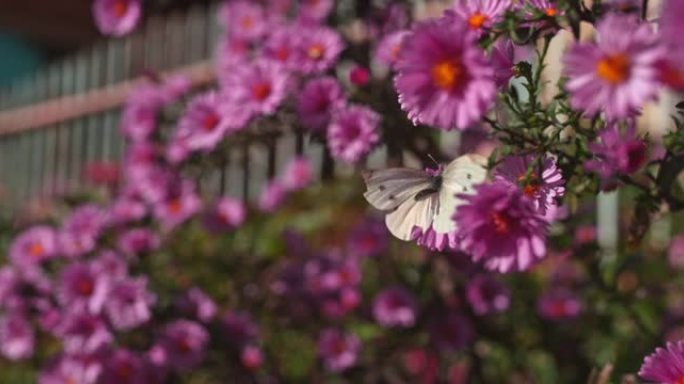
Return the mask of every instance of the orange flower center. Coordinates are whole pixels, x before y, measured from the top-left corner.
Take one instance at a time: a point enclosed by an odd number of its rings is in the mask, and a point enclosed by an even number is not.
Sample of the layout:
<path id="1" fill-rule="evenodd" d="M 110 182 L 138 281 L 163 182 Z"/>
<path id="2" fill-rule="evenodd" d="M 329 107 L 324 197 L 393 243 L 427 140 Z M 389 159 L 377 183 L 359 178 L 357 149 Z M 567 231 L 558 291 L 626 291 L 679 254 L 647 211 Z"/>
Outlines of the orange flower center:
<path id="1" fill-rule="evenodd" d="M 185 336 L 180 338 L 176 340 L 176 345 L 178 349 L 181 353 L 188 353 L 192 351 L 192 346 L 189 340 Z"/>
<path id="2" fill-rule="evenodd" d="M 258 100 L 258 101 L 262 101 L 266 99 L 271 93 L 271 85 L 265 82 L 261 83 L 257 84 L 253 87 L 252 91 L 254 98 Z"/>
<path id="3" fill-rule="evenodd" d="M 204 119 L 202 125 L 205 131 L 209 131 L 210 132 L 214 130 L 218 124 L 220 120 L 218 116 L 213 113 L 209 113 Z"/>
<path id="4" fill-rule="evenodd" d="M 275 54 L 275 58 L 280 61 L 286 61 L 290 56 L 290 50 L 286 47 L 282 47 L 276 51 Z"/>
<path id="5" fill-rule="evenodd" d="M 533 197 L 539 190 L 541 188 L 536 175 L 534 174 L 529 175 L 529 177 L 525 174 L 523 174 L 518 177 L 518 181 L 523 188 L 523 193 L 529 197 Z"/>
<path id="6" fill-rule="evenodd" d="M 167 207 L 169 211 L 173 214 L 177 214 L 181 212 L 182 210 L 182 204 L 180 200 L 181 199 L 173 199 L 167 203 Z"/>
<path id="7" fill-rule="evenodd" d="M 672 384 L 684 384 L 684 376 L 681 377 L 676 381 Z"/>
<path id="8" fill-rule="evenodd" d="M 669 86 L 675 87 L 679 88 L 684 87 L 684 70 L 681 69 L 669 64 L 662 64 L 659 68 L 659 77 L 662 82 Z"/>
<path id="9" fill-rule="evenodd" d="M 397 61 L 399 57 L 401 51 L 402 45 L 401 43 L 396 43 L 398 44 L 393 45 L 390 51 L 391 52 L 390 54 L 391 58 L 393 61 Z"/>
<path id="10" fill-rule="evenodd" d="M 544 10 L 544 11 L 547 16 L 552 17 L 556 16 L 557 15 L 557 11 L 556 9 L 552 7 L 549 7 Z"/>
<path id="11" fill-rule="evenodd" d="M 457 61 L 451 60 L 443 60 L 436 64 L 432 69 L 431 73 L 433 82 L 436 86 L 445 90 L 453 90 L 458 84 L 462 77 L 463 73 L 462 67 Z"/>
<path id="12" fill-rule="evenodd" d="M 128 2 L 124 0 L 118 0 L 120 1 L 115 1 L 112 5 L 112 11 L 114 15 L 118 18 L 119 18 L 123 17 L 126 13 L 128 9 Z"/>
<path id="13" fill-rule="evenodd" d="M 88 279 L 83 279 L 79 281 L 78 282 L 76 288 L 78 293 L 83 296 L 89 296 L 93 293 L 94 289 L 94 285 L 92 281 Z"/>
<path id="14" fill-rule="evenodd" d="M 474 13 L 476 14 L 471 15 L 468 19 L 468 23 L 470 28 L 473 29 L 480 29 L 488 19 L 488 16 L 479 12 Z"/>
<path id="15" fill-rule="evenodd" d="M 323 45 L 316 43 L 317 44 L 313 44 L 308 48 L 307 53 L 309 57 L 310 58 L 314 60 L 319 60 L 324 57 L 325 52 L 325 48 Z"/>
<path id="16" fill-rule="evenodd" d="M 491 216 L 492 222 L 494 226 L 496 232 L 500 234 L 505 234 L 509 232 L 510 228 L 510 223 L 509 219 L 505 214 L 498 212 L 494 212 Z"/>
<path id="17" fill-rule="evenodd" d="M 603 58 L 599 61 L 596 70 L 598 75 L 609 83 L 614 85 L 625 82 L 629 77 L 631 66 L 629 58 L 624 54 L 616 54 L 614 55 L 610 55 Z"/>
<path id="18" fill-rule="evenodd" d="M 133 373 L 133 369 L 129 363 L 121 363 L 117 366 L 116 371 L 117 377 L 121 379 L 125 379 L 126 380 L 131 378 Z"/>
<path id="19" fill-rule="evenodd" d="M 240 25 L 245 29 L 250 29 L 254 26 L 254 22 L 253 18 L 249 16 L 244 16 L 240 21 Z"/>
<path id="20" fill-rule="evenodd" d="M 28 247 L 28 254 L 33 257 L 39 257 L 43 255 L 45 251 L 45 250 L 42 244 L 38 243 L 31 243 Z"/>

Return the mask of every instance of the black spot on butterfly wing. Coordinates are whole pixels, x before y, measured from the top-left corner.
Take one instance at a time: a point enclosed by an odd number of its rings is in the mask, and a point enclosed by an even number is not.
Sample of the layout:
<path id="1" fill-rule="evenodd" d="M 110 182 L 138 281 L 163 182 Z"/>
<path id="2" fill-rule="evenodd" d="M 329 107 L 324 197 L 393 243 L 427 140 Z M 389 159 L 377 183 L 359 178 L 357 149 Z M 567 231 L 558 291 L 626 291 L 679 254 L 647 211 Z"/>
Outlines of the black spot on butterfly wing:
<path id="1" fill-rule="evenodd" d="M 381 191 L 387 190 L 385 189 L 387 188 L 383 185 L 381 185 L 377 188 Z"/>
<path id="2" fill-rule="evenodd" d="M 442 176 L 435 176 L 430 178 L 431 185 L 427 188 L 420 191 L 415 195 L 414 199 L 417 201 L 423 200 L 424 199 L 435 193 L 438 193 L 441 189 L 443 180 Z"/>
<path id="3" fill-rule="evenodd" d="M 469 172 L 466 176 L 468 180 L 471 180 L 472 178 L 472 176 Z"/>

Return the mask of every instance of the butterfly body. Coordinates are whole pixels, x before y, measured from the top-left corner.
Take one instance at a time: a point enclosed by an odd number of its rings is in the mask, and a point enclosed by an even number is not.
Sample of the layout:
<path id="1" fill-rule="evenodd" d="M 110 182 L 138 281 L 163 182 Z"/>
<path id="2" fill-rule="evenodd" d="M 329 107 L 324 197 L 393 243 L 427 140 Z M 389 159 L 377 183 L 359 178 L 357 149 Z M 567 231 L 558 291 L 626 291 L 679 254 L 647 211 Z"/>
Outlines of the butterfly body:
<path id="1" fill-rule="evenodd" d="M 393 235 L 403 240 L 410 240 L 416 227 L 426 231 L 430 228 L 439 235 L 455 231 L 455 223 L 450 219 L 456 209 L 463 201 L 456 195 L 472 192 L 474 184 L 484 181 L 487 175 L 485 167 L 486 159 L 482 156 L 470 154 L 462 156 L 454 160 L 442 169 L 441 167 L 436 171 L 429 171 L 405 168 L 392 168 L 367 172 L 363 175 L 367 185 L 367 190 L 364 196 L 371 205 L 380 210 L 387 212 L 386 225 Z"/>

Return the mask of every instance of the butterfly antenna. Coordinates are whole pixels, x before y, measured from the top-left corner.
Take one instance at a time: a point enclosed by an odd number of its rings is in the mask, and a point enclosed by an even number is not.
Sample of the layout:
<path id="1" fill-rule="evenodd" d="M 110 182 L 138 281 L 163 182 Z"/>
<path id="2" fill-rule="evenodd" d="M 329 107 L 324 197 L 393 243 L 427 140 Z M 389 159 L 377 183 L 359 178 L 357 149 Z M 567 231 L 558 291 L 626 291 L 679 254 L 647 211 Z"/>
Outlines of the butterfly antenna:
<path id="1" fill-rule="evenodd" d="M 437 167 L 441 166 L 440 165 L 436 160 L 431 154 L 427 154 L 428 157 L 434 162 Z"/>

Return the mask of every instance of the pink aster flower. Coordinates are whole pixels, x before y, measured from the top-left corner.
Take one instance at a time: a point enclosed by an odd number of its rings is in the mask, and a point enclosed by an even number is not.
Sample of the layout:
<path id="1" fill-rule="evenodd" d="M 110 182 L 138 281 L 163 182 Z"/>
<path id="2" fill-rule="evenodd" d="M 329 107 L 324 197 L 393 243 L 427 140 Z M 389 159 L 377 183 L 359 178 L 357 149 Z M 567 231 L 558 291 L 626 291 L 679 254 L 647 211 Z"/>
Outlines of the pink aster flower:
<path id="1" fill-rule="evenodd" d="M 384 290 L 377 294 L 373 301 L 372 311 L 375 319 L 380 325 L 387 327 L 410 327 L 414 325 L 417 319 L 417 308 L 415 300 L 411 294 L 406 289 L 395 287 Z"/>
<path id="2" fill-rule="evenodd" d="M 301 38 L 299 42 L 298 56 L 299 62 L 298 68 L 304 73 L 308 74 L 325 72 L 335 64 L 337 58 L 344 48 L 344 44 L 342 38 L 335 30 L 322 26 L 320 27 L 308 27 L 301 30 Z"/>
<path id="3" fill-rule="evenodd" d="M 296 26 L 288 25 L 276 27 L 274 31 L 270 33 L 263 45 L 263 49 L 262 54 L 264 58 L 274 61 L 280 64 L 285 68 L 289 70 L 297 70 L 299 42 L 301 35 Z"/>
<path id="4" fill-rule="evenodd" d="M 318 346 L 319 353 L 327 369 L 332 372 L 341 372 L 355 365 L 361 350 L 361 341 L 355 334 L 345 334 L 335 329 L 325 329 L 320 334 Z"/>
<path id="5" fill-rule="evenodd" d="M 87 312 L 79 311 L 70 311 L 62 318 L 62 324 L 58 327 L 57 332 L 63 343 L 63 348 L 65 352 L 74 354 L 81 353 L 93 353 L 106 346 L 110 345 L 114 338 L 103 319 L 99 315 L 95 315 Z"/>
<path id="6" fill-rule="evenodd" d="M 221 328 L 227 341 L 233 345 L 241 348 L 255 341 L 259 334 L 259 327 L 248 313 L 244 312 L 235 312 L 231 311 L 224 315 L 221 320 Z"/>
<path id="7" fill-rule="evenodd" d="M 358 105 L 351 105 L 334 111 L 331 123 L 328 128 L 327 136 L 328 146 L 333 157 L 348 163 L 356 163 L 370 152 L 374 145 L 378 143 L 379 139 L 378 127 L 380 123 L 381 117 L 374 111 L 366 107 Z"/>
<path id="8" fill-rule="evenodd" d="M 572 106 L 583 111 L 589 115 L 595 115 L 603 111 L 607 119 L 612 120 L 623 118 L 636 114 L 645 102 L 656 98 L 659 84 L 656 65 L 663 57 L 664 51 L 658 43 L 658 37 L 647 23 L 639 24 L 633 17 L 610 14 L 597 24 L 598 42 L 574 45 L 567 53 L 564 59 L 565 71 L 568 78 L 566 89 L 570 92 Z"/>
<path id="9" fill-rule="evenodd" d="M 176 306 L 179 308 L 180 312 L 190 316 L 202 322 L 207 323 L 215 318 L 217 311 L 217 306 L 213 299 L 198 287 L 192 287 L 186 291 L 184 295 L 178 300 Z"/>
<path id="10" fill-rule="evenodd" d="M 248 369 L 252 371 L 256 370 L 262 366 L 263 362 L 263 354 L 260 348 L 256 346 L 252 345 L 248 345 L 243 348 L 240 354 L 240 360 L 243 366 Z"/>
<path id="11" fill-rule="evenodd" d="M 250 42 L 227 35 L 225 35 L 220 38 L 214 51 L 215 52 L 216 70 L 220 74 L 229 72 L 238 66 L 248 62 L 252 55 L 252 51 Z"/>
<path id="12" fill-rule="evenodd" d="M 291 160 L 285 167 L 280 177 L 280 181 L 283 187 L 287 191 L 296 191 L 304 188 L 310 184 L 313 180 L 313 171 L 311 163 L 306 157 L 298 156 Z"/>
<path id="13" fill-rule="evenodd" d="M 74 263 L 65 267 L 62 271 L 60 277 L 60 283 L 57 289 L 57 298 L 61 305 L 68 306 L 73 309 L 81 309 L 96 314 L 100 312 L 108 297 L 110 286 L 110 281 L 104 276 L 96 271 L 92 265 L 83 263 Z"/>
<path id="14" fill-rule="evenodd" d="M 357 64 L 353 66 L 349 72 L 349 81 L 354 85 L 358 87 L 362 87 L 367 85 L 370 79 L 370 73 L 369 69 L 363 66 Z"/>
<path id="15" fill-rule="evenodd" d="M 319 22 L 325 19 L 329 15 L 335 4 L 333 0 L 300 0 L 299 3 L 298 14 L 299 18 L 305 21 L 310 21 Z"/>
<path id="16" fill-rule="evenodd" d="M 684 341 L 681 340 L 676 342 L 668 342 L 665 348 L 658 348 L 650 355 L 645 357 L 638 374 L 641 378 L 653 382 L 668 384 L 676 384 L 684 382 Z"/>
<path id="17" fill-rule="evenodd" d="M 125 260 L 115 252 L 110 250 L 101 251 L 98 256 L 92 260 L 91 264 L 95 273 L 100 274 L 112 281 L 114 281 L 122 278 L 128 275 L 128 266 Z"/>
<path id="18" fill-rule="evenodd" d="M 528 0 L 528 2 L 532 7 L 535 10 L 549 17 L 555 17 L 560 15 L 561 11 L 552 1 L 548 0 Z"/>
<path id="19" fill-rule="evenodd" d="M 176 135 L 184 138 L 183 143 L 190 151 L 197 150 L 203 150 L 208 151 L 214 149 L 219 142 L 229 133 L 243 127 L 247 122 L 249 118 L 249 114 L 242 112 L 242 109 L 232 108 L 215 92 L 209 92 L 194 97 L 189 103 L 184 115 L 180 118 Z"/>
<path id="20" fill-rule="evenodd" d="M 12 262 L 18 266 L 28 266 L 43 262 L 56 256 L 57 248 L 57 244 L 55 231 L 51 227 L 45 226 L 35 226 L 19 234 L 11 243 L 9 249 L 9 256 Z"/>
<path id="21" fill-rule="evenodd" d="M 472 195 L 459 195 L 466 203 L 458 207 L 453 218 L 457 223 L 456 237 L 461 239 L 460 245 L 465 252 L 469 254 L 474 262 L 482 262 L 487 269 L 501 272 L 520 271 L 527 270 L 537 261 L 546 255 L 545 237 L 548 224 L 538 213 L 533 202 L 520 191 L 503 182 L 493 182 L 475 186 L 476 193 Z"/>
<path id="22" fill-rule="evenodd" d="M 102 365 L 99 358 L 95 356 L 86 355 L 78 354 L 80 355 L 63 354 L 50 361 L 41 371 L 38 380 L 38 384 L 62 384 L 66 383 L 93 384 L 99 383 L 102 372 Z"/>
<path id="23" fill-rule="evenodd" d="M 577 317 L 581 312 L 583 307 L 580 298 L 573 292 L 566 287 L 558 286 L 550 289 L 542 294 L 537 301 L 537 310 L 540 316 L 545 319 L 555 321 L 572 319 Z"/>
<path id="24" fill-rule="evenodd" d="M 124 255 L 133 256 L 154 251 L 160 246 L 161 240 L 155 232 L 147 228 L 131 228 L 120 234 L 117 241 L 118 248 Z"/>
<path id="25" fill-rule="evenodd" d="M 493 47 L 490 55 L 492 64 L 495 72 L 495 82 L 499 88 L 506 88 L 514 74 L 514 59 L 515 55 L 513 43 L 508 39 L 500 39 Z"/>
<path id="26" fill-rule="evenodd" d="M 235 0 L 237 1 L 224 2 L 218 13 L 219 21 L 227 30 L 231 37 L 249 41 L 257 39 L 263 36 L 267 31 L 268 25 L 263 7 L 256 2 L 243 0 Z"/>
<path id="27" fill-rule="evenodd" d="M 553 159 L 549 157 L 545 157 L 541 163 L 537 162 L 533 156 L 508 156 L 504 160 L 496 169 L 496 179 L 509 183 L 520 188 L 525 195 L 534 201 L 535 208 L 542 214 L 545 214 L 548 208 L 556 205 L 556 199 L 563 196 L 565 190 L 562 176 Z"/>
<path id="28" fill-rule="evenodd" d="M 396 71 L 395 84 L 401 106 L 415 124 L 422 123 L 449 130 L 454 128 L 465 129 L 478 122 L 493 102 L 496 91 L 494 79 L 494 71 L 484 53 L 477 45 L 477 35 L 469 31 L 466 24 L 458 21 L 456 16 L 448 15 L 437 20 L 432 20 L 417 24 L 403 42 L 402 49 L 395 67 Z"/>
<path id="29" fill-rule="evenodd" d="M 507 9 L 511 8 L 511 0 L 457 0 L 454 5 L 453 10 L 465 23 L 470 30 L 481 32 L 485 29 L 491 28 L 493 24 L 500 22 Z"/>
<path id="30" fill-rule="evenodd" d="M 384 220 L 380 220 L 372 218 L 365 221 L 351 231 L 347 245 L 348 254 L 353 257 L 368 257 L 378 255 L 387 249 L 389 243 L 388 232 Z"/>
<path id="31" fill-rule="evenodd" d="M 35 333 L 30 324 L 29 320 L 19 313 L 15 312 L 0 317 L 0 355 L 8 360 L 13 361 L 25 360 L 33 356 L 35 348 Z"/>
<path id="32" fill-rule="evenodd" d="M 114 36 L 122 36 L 128 34 L 135 28 L 138 23 L 142 13 L 142 5 L 140 0 L 95 0 L 93 3 L 93 13 L 96 25 L 102 34 Z"/>
<path id="33" fill-rule="evenodd" d="M 476 315 L 482 315 L 503 312 L 507 310 L 510 304 L 510 293 L 506 286 L 494 277 L 487 275 L 479 275 L 469 280 L 466 289 L 466 297 Z"/>
<path id="34" fill-rule="evenodd" d="M 275 62 L 268 60 L 259 60 L 253 63 L 245 63 L 222 75 L 222 85 L 225 90 L 226 99 L 238 109 L 251 115 L 272 115 L 285 99 L 289 81 L 289 76 L 282 66 Z"/>
<path id="35" fill-rule="evenodd" d="M 664 2 L 661 13 L 660 26 L 660 35 L 663 42 L 668 48 L 668 55 L 658 63 L 659 78 L 662 83 L 678 91 L 684 91 L 684 57 L 684 43 L 681 38 L 684 33 L 684 27 L 681 21 L 684 20 L 684 2 L 673 0 L 669 0 Z"/>
<path id="36" fill-rule="evenodd" d="M 630 174 L 636 171 L 643 166 L 647 158 L 647 147 L 645 142 L 641 139 L 635 136 L 635 129 L 633 124 L 630 124 L 622 134 L 617 123 L 603 129 L 598 136 L 598 142 L 589 144 L 589 149 L 594 155 L 594 159 L 590 160 L 585 163 L 585 169 L 589 171 L 597 173 L 601 178 L 602 189 L 606 190 L 614 188 L 617 182 L 616 176 Z"/>
<path id="37" fill-rule="evenodd" d="M 345 101 L 344 94 L 342 88 L 336 79 L 332 77 L 321 77 L 307 82 L 297 97 L 297 103 L 296 107 L 300 121 L 307 128 L 315 132 L 322 132 L 327 126 L 330 120 L 331 115 L 334 110 L 344 105 Z"/>
<path id="38" fill-rule="evenodd" d="M 226 196 L 219 199 L 214 205 L 213 209 L 208 212 L 205 219 L 206 224 L 210 230 L 217 232 L 232 230 L 240 226 L 245 220 L 247 215 L 247 211 L 244 203 L 240 200 Z"/>
<path id="39" fill-rule="evenodd" d="M 380 41 L 375 51 L 375 60 L 389 68 L 393 67 L 396 62 L 399 58 L 403 47 L 404 38 L 411 32 L 404 30 L 399 30 L 385 35 Z"/>
<path id="40" fill-rule="evenodd" d="M 168 230 L 173 228 L 189 219 L 197 213 L 201 208 L 202 203 L 195 191 L 194 185 L 189 181 L 180 181 L 169 186 L 166 192 L 166 196 L 159 202 L 154 205 L 154 215 L 160 222 L 163 228 Z"/>
<path id="41" fill-rule="evenodd" d="M 102 378 L 102 384 L 140 384 L 151 383 L 147 378 L 146 365 L 144 360 L 135 352 L 122 348 L 118 348 L 107 357 L 104 362 Z"/>
<path id="42" fill-rule="evenodd" d="M 116 199 L 111 205 L 108 210 L 108 215 L 113 224 L 119 225 L 137 221 L 143 219 L 147 213 L 147 208 L 144 203 L 135 198 L 123 195 Z"/>
<path id="43" fill-rule="evenodd" d="M 92 251 L 95 247 L 98 239 L 109 223 L 106 211 L 93 204 L 85 204 L 76 208 L 69 216 L 64 219 L 59 237 L 59 243 L 62 253 L 69 257 L 77 257 Z"/>
<path id="44" fill-rule="evenodd" d="M 105 305 L 105 312 L 114 329 L 119 330 L 131 330 L 147 322 L 152 316 L 151 307 L 156 303 L 156 296 L 147 289 L 148 280 L 143 277 L 118 280 L 113 284 L 109 298 Z"/>
<path id="45" fill-rule="evenodd" d="M 287 192 L 280 181 L 276 180 L 272 180 L 264 186 L 260 194 L 257 205 L 260 211 L 271 213 L 277 210 L 285 200 Z"/>
<path id="46" fill-rule="evenodd" d="M 176 320 L 166 326 L 163 331 L 161 344 L 166 354 L 170 366 L 179 371 L 184 371 L 192 369 L 198 366 L 204 360 L 209 339 L 209 333 L 198 323 L 187 320 Z"/>

